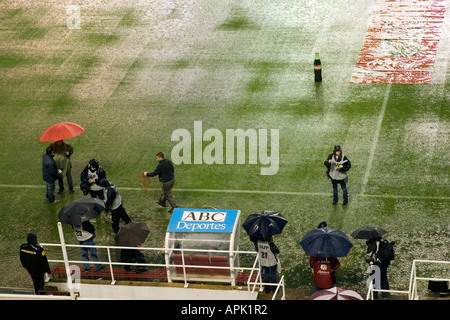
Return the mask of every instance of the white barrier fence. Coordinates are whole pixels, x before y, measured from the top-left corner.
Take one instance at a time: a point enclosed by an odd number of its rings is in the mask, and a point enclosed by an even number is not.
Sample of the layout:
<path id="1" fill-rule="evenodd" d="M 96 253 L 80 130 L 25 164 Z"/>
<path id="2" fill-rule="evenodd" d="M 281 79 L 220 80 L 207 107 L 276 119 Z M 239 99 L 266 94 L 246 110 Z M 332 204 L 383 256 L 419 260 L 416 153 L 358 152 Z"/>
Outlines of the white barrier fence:
<path id="1" fill-rule="evenodd" d="M 387 293 L 391 293 L 408 294 L 408 300 L 418 300 L 419 298 L 417 290 L 417 281 L 450 281 L 449 277 L 444 278 L 436 277 L 417 277 L 417 264 L 435 264 L 450 265 L 450 261 L 426 260 L 413 260 L 410 277 L 409 286 L 409 290 L 395 290 L 389 289 L 389 290 L 378 288 L 374 288 L 373 281 L 370 281 L 368 290 L 366 300 L 374 300 L 374 292 Z"/>
<path id="2" fill-rule="evenodd" d="M 137 248 L 133 247 L 111 246 L 92 246 L 67 244 L 65 243 L 63 231 L 60 223 L 58 223 L 58 227 L 61 244 L 42 243 L 41 245 L 47 247 L 60 247 L 62 251 L 63 260 L 55 260 L 49 259 L 48 262 L 64 264 L 67 280 L 67 285 L 69 289 L 70 297 L 76 299 L 75 289 L 78 281 L 81 280 L 80 269 L 76 264 L 100 264 L 110 266 L 111 286 L 116 283 L 113 266 L 135 266 L 164 268 L 168 273 L 170 269 L 175 267 L 183 269 L 183 280 L 187 288 L 189 284 L 189 279 L 187 269 L 195 269 L 226 270 L 230 272 L 231 280 L 231 284 L 235 284 L 234 278 L 237 271 L 245 271 L 250 272 L 246 282 L 250 297 L 254 294 L 256 287 L 259 286 L 259 292 L 265 286 L 276 286 L 272 299 L 273 301 L 281 288 L 282 294 L 281 300 L 285 300 L 285 285 L 284 276 L 276 283 L 262 283 L 261 270 L 259 263 L 259 255 L 254 251 L 207 250 L 209 249 L 157 248 L 139 247 L 139 250 L 146 251 L 156 251 L 166 254 L 170 254 L 176 251 L 181 253 L 181 258 L 186 253 L 192 252 L 210 254 L 245 255 L 250 255 L 255 256 L 252 268 L 247 267 L 225 266 L 201 265 L 185 264 L 184 258 L 182 258 L 181 264 L 169 263 L 137 263 L 115 262 L 112 259 L 111 250 L 136 250 Z M 107 250 L 108 261 L 91 261 L 69 260 L 67 250 L 67 248 L 93 248 Z M 256 271 L 256 277 L 255 281 L 251 281 L 252 277 Z M 214 278 L 210 280 L 214 282 Z"/>

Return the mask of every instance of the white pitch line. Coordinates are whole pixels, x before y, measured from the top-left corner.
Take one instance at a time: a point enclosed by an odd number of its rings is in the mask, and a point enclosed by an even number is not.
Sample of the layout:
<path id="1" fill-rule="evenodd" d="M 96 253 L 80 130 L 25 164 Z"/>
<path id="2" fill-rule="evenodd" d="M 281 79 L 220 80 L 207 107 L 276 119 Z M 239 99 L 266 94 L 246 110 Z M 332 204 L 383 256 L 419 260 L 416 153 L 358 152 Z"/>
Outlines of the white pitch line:
<path id="1" fill-rule="evenodd" d="M 332 193 L 324 193 L 302 192 L 278 191 L 252 190 L 240 190 L 218 189 L 197 189 L 177 188 L 172 189 L 176 192 L 189 192 L 212 193 L 228 193 L 251 194 L 285 195 L 300 196 L 323 196 L 330 197 Z M 450 200 L 450 197 L 417 196 L 399 195 L 392 195 L 386 194 L 382 195 L 362 194 L 357 194 L 356 197 L 384 198 L 385 199 L 399 199 L 422 200 Z M 18 185 L 0 184 L 0 188 L 45 188 L 45 185 Z M 142 191 L 143 189 L 139 187 L 119 187 L 119 190 L 138 191 Z M 147 190 L 158 191 L 162 190 L 161 188 L 147 188 Z"/>
<path id="2" fill-rule="evenodd" d="M 361 193 L 365 195 L 365 190 L 367 185 L 371 170 L 372 166 L 372 164 L 375 154 L 376 148 L 378 144 L 379 134 L 380 136 L 381 127 L 384 116 L 387 103 L 391 88 L 391 83 L 389 83 L 386 89 L 386 90 L 381 110 L 379 115 L 375 134 L 370 153 L 368 162 L 363 180 L 362 185 Z"/>

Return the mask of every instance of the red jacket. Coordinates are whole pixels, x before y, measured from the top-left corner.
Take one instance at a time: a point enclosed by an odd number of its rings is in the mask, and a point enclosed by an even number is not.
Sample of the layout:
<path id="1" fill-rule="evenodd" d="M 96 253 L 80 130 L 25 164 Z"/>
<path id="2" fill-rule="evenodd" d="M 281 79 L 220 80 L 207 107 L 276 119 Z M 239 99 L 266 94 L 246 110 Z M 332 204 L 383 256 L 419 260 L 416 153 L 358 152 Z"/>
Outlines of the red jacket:
<path id="1" fill-rule="evenodd" d="M 310 257 L 310 265 L 313 269 L 314 275 L 314 281 L 316 286 L 322 289 L 331 288 L 334 284 L 332 278 L 332 271 L 337 270 L 340 266 L 340 261 L 336 258 L 314 257 Z"/>

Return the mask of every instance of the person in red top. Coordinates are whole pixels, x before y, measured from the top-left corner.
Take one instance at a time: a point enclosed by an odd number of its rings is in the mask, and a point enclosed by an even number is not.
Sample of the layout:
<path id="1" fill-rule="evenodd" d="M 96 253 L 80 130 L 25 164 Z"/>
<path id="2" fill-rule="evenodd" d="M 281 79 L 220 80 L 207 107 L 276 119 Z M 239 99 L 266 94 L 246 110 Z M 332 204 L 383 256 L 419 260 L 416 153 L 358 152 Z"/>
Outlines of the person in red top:
<path id="1" fill-rule="evenodd" d="M 313 270 L 314 278 L 314 290 L 315 292 L 319 290 L 326 289 L 333 287 L 336 281 L 334 272 L 340 267 L 340 263 L 338 259 L 333 257 L 330 258 L 326 257 L 315 257 L 311 256 L 309 260 L 310 260 L 310 266 Z"/>

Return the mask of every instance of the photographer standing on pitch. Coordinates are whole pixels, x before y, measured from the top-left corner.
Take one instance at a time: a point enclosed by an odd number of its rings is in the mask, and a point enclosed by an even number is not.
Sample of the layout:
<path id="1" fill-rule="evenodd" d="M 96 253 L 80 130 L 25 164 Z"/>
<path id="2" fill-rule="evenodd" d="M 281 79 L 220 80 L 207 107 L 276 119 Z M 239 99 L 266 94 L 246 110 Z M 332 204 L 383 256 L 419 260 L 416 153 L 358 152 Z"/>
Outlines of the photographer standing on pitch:
<path id="1" fill-rule="evenodd" d="M 153 177 L 157 175 L 159 176 L 159 179 L 162 183 L 162 192 L 159 199 L 156 203 L 162 207 L 166 207 L 166 202 L 167 200 L 172 208 L 167 212 L 172 213 L 175 207 L 177 207 L 174 195 L 172 190 L 175 182 L 174 173 L 174 168 L 172 162 L 168 159 L 164 159 L 164 153 L 160 152 L 156 154 L 156 159 L 159 163 L 155 170 L 152 172 L 143 172 L 143 175 L 147 177 Z"/>
<path id="2" fill-rule="evenodd" d="M 348 182 L 347 171 L 350 171 L 351 165 L 350 160 L 344 155 L 343 155 L 341 147 L 335 144 L 333 153 L 328 156 L 327 160 L 325 160 L 324 165 L 328 168 L 327 173 L 327 177 L 331 179 L 332 184 L 333 188 L 333 204 L 336 204 L 338 201 L 338 184 L 340 184 L 343 192 L 343 205 L 347 205 L 348 201 L 347 180 Z"/>

